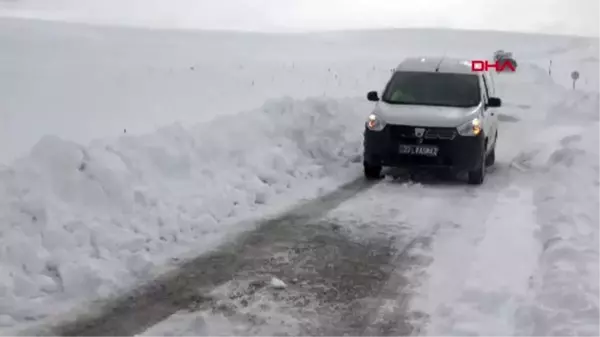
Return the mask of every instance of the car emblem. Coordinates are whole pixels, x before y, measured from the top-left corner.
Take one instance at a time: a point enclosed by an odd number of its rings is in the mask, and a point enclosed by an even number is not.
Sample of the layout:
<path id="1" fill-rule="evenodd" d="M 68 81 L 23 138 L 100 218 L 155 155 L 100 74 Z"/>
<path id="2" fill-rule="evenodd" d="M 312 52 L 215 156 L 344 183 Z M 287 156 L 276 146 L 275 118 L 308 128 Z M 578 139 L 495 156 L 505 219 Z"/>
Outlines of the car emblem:
<path id="1" fill-rule="evenodd" d="M 415 136 L 420 138 L 423 137 L 425 130 L 424 128 L 415 128 L 415 132 L 414 130 Z"/>

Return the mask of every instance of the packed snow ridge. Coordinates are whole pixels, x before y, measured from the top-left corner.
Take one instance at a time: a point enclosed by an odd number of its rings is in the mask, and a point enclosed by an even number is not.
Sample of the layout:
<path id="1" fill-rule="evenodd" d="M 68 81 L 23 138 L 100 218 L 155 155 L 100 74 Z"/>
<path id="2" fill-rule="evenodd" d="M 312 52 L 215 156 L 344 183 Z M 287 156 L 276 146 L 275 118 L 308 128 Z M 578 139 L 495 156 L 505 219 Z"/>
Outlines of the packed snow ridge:
<path id="1" fill-rule="evenodd" d="M 154 267 L 159 266 L 171 257 L 191 251 L 196 254 L 208 249 L 235 225 L 236 221 L 267 205 L 287 205 L 298 198 L 312 196 L 321 188 L 338 185 L 359 171 L 355 164 L 360 148 L 361 121 L 367 108 L 363 99 L 336 101 L 324 98 L 298 101 L 285 98 L 266 103 L 261 109 L 222 118 L 188 129 L 176 124 L 144 136 L 123 136 L 115 140 L 96 141 L 87 147 L 55 137 L 45 137 L 32 149 L 31 154 L 0 172 L 0 260 L 0 313 L 0 324 L 6 327 L 23 320 L 39 319 L 53 312 L 62 304 L 68 305 L 69 300 L 105 296 L 124 286 L 151 276 Z"/>

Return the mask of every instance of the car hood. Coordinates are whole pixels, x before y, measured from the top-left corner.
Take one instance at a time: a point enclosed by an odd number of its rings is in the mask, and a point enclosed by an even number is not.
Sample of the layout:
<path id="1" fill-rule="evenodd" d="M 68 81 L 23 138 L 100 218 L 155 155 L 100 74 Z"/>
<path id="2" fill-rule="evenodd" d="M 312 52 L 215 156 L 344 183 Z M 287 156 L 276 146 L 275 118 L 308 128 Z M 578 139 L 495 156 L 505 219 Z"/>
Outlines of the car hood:
<path id="1" fill-rule="evenodd" d="M 476 117 L 479 110 L 479 106 L 466 108 L 458 107 L 427 106 L 415 105 L 396 105 L 383 102 L 379 102 L 373 112 L 387 124 L 394 124 L 431 127 L 457 127 L 471 120 Z"/>

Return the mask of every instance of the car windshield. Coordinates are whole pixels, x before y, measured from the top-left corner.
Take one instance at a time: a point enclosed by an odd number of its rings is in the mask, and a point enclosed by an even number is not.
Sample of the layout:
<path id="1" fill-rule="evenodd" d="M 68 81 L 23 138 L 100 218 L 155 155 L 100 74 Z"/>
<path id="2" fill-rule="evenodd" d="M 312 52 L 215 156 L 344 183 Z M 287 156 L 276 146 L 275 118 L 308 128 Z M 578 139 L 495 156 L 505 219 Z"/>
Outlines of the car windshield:
<path id="1" fill-rule="evenodd" d="M 387 103 L 392 104 L 428 105 L 441 106 L 464 107 L 470 107 L 477 106 L 481 101 L 479 81 L 475 74 L 462 74 L 427 72 L 396 72 L 390 81 L 383 95 L 382 100 Z"/>

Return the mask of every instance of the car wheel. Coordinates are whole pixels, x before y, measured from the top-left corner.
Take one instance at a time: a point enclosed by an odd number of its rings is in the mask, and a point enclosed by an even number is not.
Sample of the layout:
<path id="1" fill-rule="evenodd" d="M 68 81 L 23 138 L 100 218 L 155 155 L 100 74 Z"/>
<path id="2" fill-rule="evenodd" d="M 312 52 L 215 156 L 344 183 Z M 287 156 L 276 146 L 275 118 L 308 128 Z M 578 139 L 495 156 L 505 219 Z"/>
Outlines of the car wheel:
<path id="1" fill-rule="evenodd" d="M 493 166 L 495 163 L 495 147 L 498 141 L 498 133 L 497 131 L 495 135 L 494 144 L 492 149 L 490 152 L 486 157 L 485 161 L 485 165 L 488 167 Z"/>
<path id="2" fill-rule="evenodd" d="M 381 174 L 382 168 L 380 165 L 372 165 L 365 162 L 364 165 L 364 177 L 370 180 L 379 179 L 381 178 Z"/>
<path id="3" fill-rule="evenodd" d="M 491 151 L 486 157 L 485 162 L 485 166 L 489 167 L 494 165 L 495 163 L 495 146 L 494 147 Z"/>
<path id="4" fill-rule="evenodd" d="M 472 185 L 480 185 L 484 182 L 486 170 L 485 160 L 486 162 L 485 150 L 484 150 L 481 155 L 482 156 L 479 167 L 478 167 L 473 170 L 468 172 L 468 183 Z"/>

